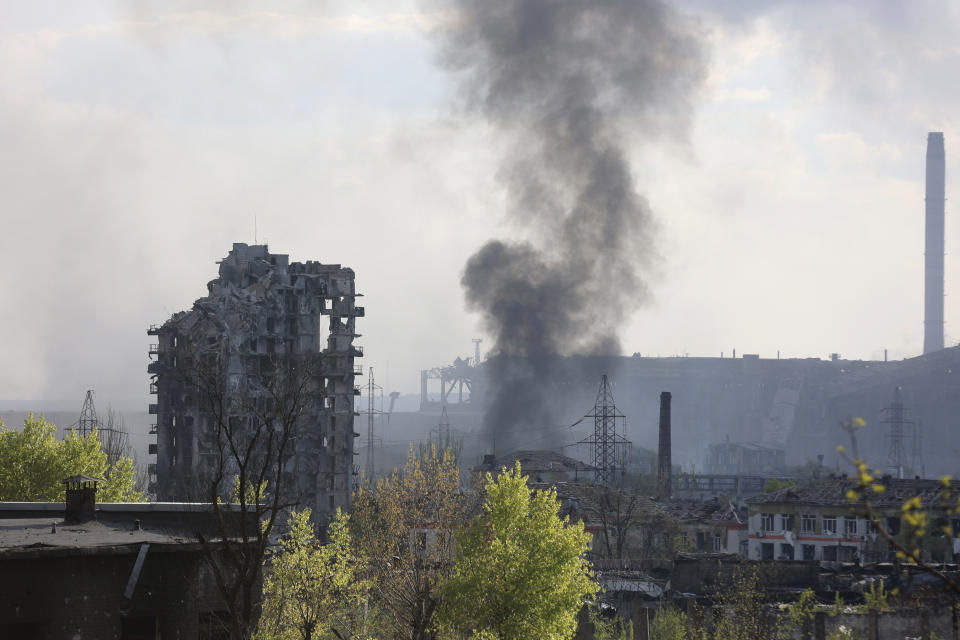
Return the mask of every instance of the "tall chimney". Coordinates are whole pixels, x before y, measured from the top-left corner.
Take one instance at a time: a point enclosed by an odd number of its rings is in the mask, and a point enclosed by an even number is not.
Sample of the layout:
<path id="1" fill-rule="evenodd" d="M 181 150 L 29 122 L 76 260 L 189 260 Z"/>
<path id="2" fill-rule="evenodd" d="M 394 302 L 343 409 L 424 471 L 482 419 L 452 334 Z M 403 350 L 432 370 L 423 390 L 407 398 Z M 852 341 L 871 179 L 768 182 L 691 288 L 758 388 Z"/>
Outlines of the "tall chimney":
<path id="1" fill-rule="evenodd" d="M 660 397 L 659 447 L 657 481 L 658 492 L 661 497 L 668 497 L 672 494 L 671 460 L 671 392 L 661 392 Z"/>
<path id="2" fill-rule="evenodd" d="M 945 230 L 944 214 L 945 192 L 945 162 L 944 137 L 942 132 L 929 132 L 927 140 L 925 202 L 925 233 L 924 354 L 944 349 L 944 278 Z"/>

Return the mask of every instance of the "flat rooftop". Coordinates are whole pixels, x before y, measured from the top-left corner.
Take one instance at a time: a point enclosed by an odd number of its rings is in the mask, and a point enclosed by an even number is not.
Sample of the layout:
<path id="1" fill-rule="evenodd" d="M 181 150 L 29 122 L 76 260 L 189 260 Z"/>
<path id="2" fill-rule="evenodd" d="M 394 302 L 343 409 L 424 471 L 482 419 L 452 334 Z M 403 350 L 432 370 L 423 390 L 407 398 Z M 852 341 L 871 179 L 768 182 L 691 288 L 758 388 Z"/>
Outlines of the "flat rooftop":
<path id="1" fill-rule="evenodd" d="M 132 553 L 145 543 L 155 550 L 184 551 L 199 549 L 198 533 L 203 530 L 212 539 L 218 531 L 214 525 L 212 505 L 208 503 L 102 503 L 96 505 L 96 519 L 80 523 L 64 523 L 65 504 L 55 502 L 0 502 L 0 559 L 22 558 L 57 555 Z M 219 506 L 224 512 L 239 513 L 239 505 L 224 504 Z"/>

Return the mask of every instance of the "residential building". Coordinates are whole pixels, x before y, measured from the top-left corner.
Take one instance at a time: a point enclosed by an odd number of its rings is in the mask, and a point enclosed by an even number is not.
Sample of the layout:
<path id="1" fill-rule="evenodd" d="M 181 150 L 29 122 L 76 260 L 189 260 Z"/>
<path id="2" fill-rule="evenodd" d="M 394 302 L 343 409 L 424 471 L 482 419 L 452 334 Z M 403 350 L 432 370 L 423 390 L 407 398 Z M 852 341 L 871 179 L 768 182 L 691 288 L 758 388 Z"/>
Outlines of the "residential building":
<path id="1" fill-rule="evenodd" d="M 208 284 L 208 295 L 195 301 L 192 310 L 175 313 L 168 321 L 147 331 L 158 340 L 150 348 L 150 390 L 158 397 L 149 409 L 157 417 L 153 430 L 158 440 L 150 449 L 158 457 L 152 467 L 151 486 L 161 500 L 209 499 L 210 477 L 224 451 L 223 430 L 241 434 L 265 424 L 272 429 L 285 420 L 293 422 L 293 439 L 283 460 L 283 482 L 300 505 L 310 507 L 320 522 L 349 503 L 354 473 L 354 396 L 360 393 L 354 378 L 363 371 L 353 361 L 363 353 L 356 344 L 356 318 L 364 316 L 364 308 L 357 305 L 353 270 L 313 261 L 291 263 L 285 254 L 270 253 L 267 246 L 236 243 L 219 265 L 219 276 Z M 294 407 L 281 406 L 294 394 L 300 394 Z M 229 479 L 234 472 L 227 463 L 224 475 Z"/>
<path id="2" fill-rule="evenodd" d="M 865 517 L 864 503 L 850 500 L 849 494 L 856 488 L 854 480 L 846 477 L 827 477 L 748 499 L 748 558 L 763 560 L 805 560 L 809 561 L 872 562 L 893 560 L 894 551 L 870 520 Z M 939 562 L 953 562 L 955 549 L 960 549 L 960 518 L 947 512 L 947 505 L 955 504 L 960 491 L 960 483 L 954 482 L 947 487 L 939 480 L 913 479 L 898 479 L 887 476 L 879 480 L 886 490 L 870 496 L 870 507 L 882 528 L 901 541 L 907 532 L 902 520 L 902 506 L 907 499 L 918 495 L 927 509 L 928 524 L 920 545 L 924 559 Z"/>

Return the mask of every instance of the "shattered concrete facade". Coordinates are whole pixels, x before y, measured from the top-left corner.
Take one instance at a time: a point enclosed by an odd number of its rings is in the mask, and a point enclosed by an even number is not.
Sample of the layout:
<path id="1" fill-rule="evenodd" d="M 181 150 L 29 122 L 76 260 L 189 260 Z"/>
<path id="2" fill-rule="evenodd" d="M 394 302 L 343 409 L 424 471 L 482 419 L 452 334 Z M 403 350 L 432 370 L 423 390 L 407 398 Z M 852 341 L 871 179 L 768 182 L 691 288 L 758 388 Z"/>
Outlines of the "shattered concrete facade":
<path id="1" fill-rule="evenodd" d="M 354 396 L 359 393 L 353 378 L 363 372 L 353 362 L 363 351 L 354 343 L 356 318 L 364 316 L 364 308 L 357 305 L 353 270 L 312 261 L 290 263 L 287 255 L 270 253 L 267 246 L 236 243 L 219 265 L 219 277 L 208 283 L 208 296 L 198 299 L 190 311 L 176 313 L 162 325 L 151 327 L 147 334 L 158 337 L 150 350 L 151 391 L 157 395 L 156 403 L 150 405 L 150 413 L 156 415 L 156 464 L 151 467 L 152 488 L 160 500 L 194 500 L 218 453 L 215 433 L 219 418 L 201 396 L 200 387 L 183 374 L 185 365 L 203 365 L 212 370 L 226 400 L 228 419 L 242 425 L 265 417 L 258 407 L 269 407 L 276 401 L 264 385 L 276 379 L 278 367 L 303 373 L 302 387 L 307 399 L 297 417 L 291 456 L 285 462 L 285 482 L 293 487 L 300 505 L 310 507 L 318 520 L 349 504 L 354 472 Z"/>

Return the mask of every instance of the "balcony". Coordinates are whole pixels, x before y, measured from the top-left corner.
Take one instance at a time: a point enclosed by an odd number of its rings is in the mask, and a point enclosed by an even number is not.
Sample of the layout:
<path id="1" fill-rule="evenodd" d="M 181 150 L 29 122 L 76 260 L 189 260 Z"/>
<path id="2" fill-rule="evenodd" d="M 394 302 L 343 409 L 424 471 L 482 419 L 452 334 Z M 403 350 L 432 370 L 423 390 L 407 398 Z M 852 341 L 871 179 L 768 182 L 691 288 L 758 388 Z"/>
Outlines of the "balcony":
<path id="1" fill-rule="evenodd" d="M 353 375 L 355 376 L 360 375 L 364 375 L 364 366 L 360 364 L 354 364 L 353 369 Z"/>
<path id="2" fill-rule="evenodd" d="M 157 453 L 157 445 L 156 443 L 152 443 L 148 445 L 148 454 L 151 455 L 156 455 Z"/>
<path id="3" fill-rule="evenodd" d="M 353 357 L 363 357 L 363 347 L 359 345 L 351 345 L 350 350 L 350 355 Z"/>
<path id="4" fill-rule="evenodd" d="M 151 358 L 155 356 L 159 355 L 160 351 L 159 344 L 157 343 L 153 343 L 149 345 L 148 354 Z"/>
<path id="5" fill-rule="evenodd" d="M 147 334 L 151 336 L 159 335 L 160 331 L 160 327 L 155 324 L 151 324 L 147 331 Z"/>
<path id="6" fill-rule="evenodd" d="M 149 435 L 155 435 L 158 433 L 158 429 L 157 424 L 151 424 L 150 426 Z"/>
<path id="7" fill-rule="evenodd" d="M 154 415 L 158 414 L 158 404 L 149 404 L 148 409 L 148 413 L 152 415 Z"/>
<path id="8" fill-rule="evenodd" d="M 154 395 L 158 394 L 158 387 L 156 382 L 151 382 L 149 385 L 149 393 Z"/>

